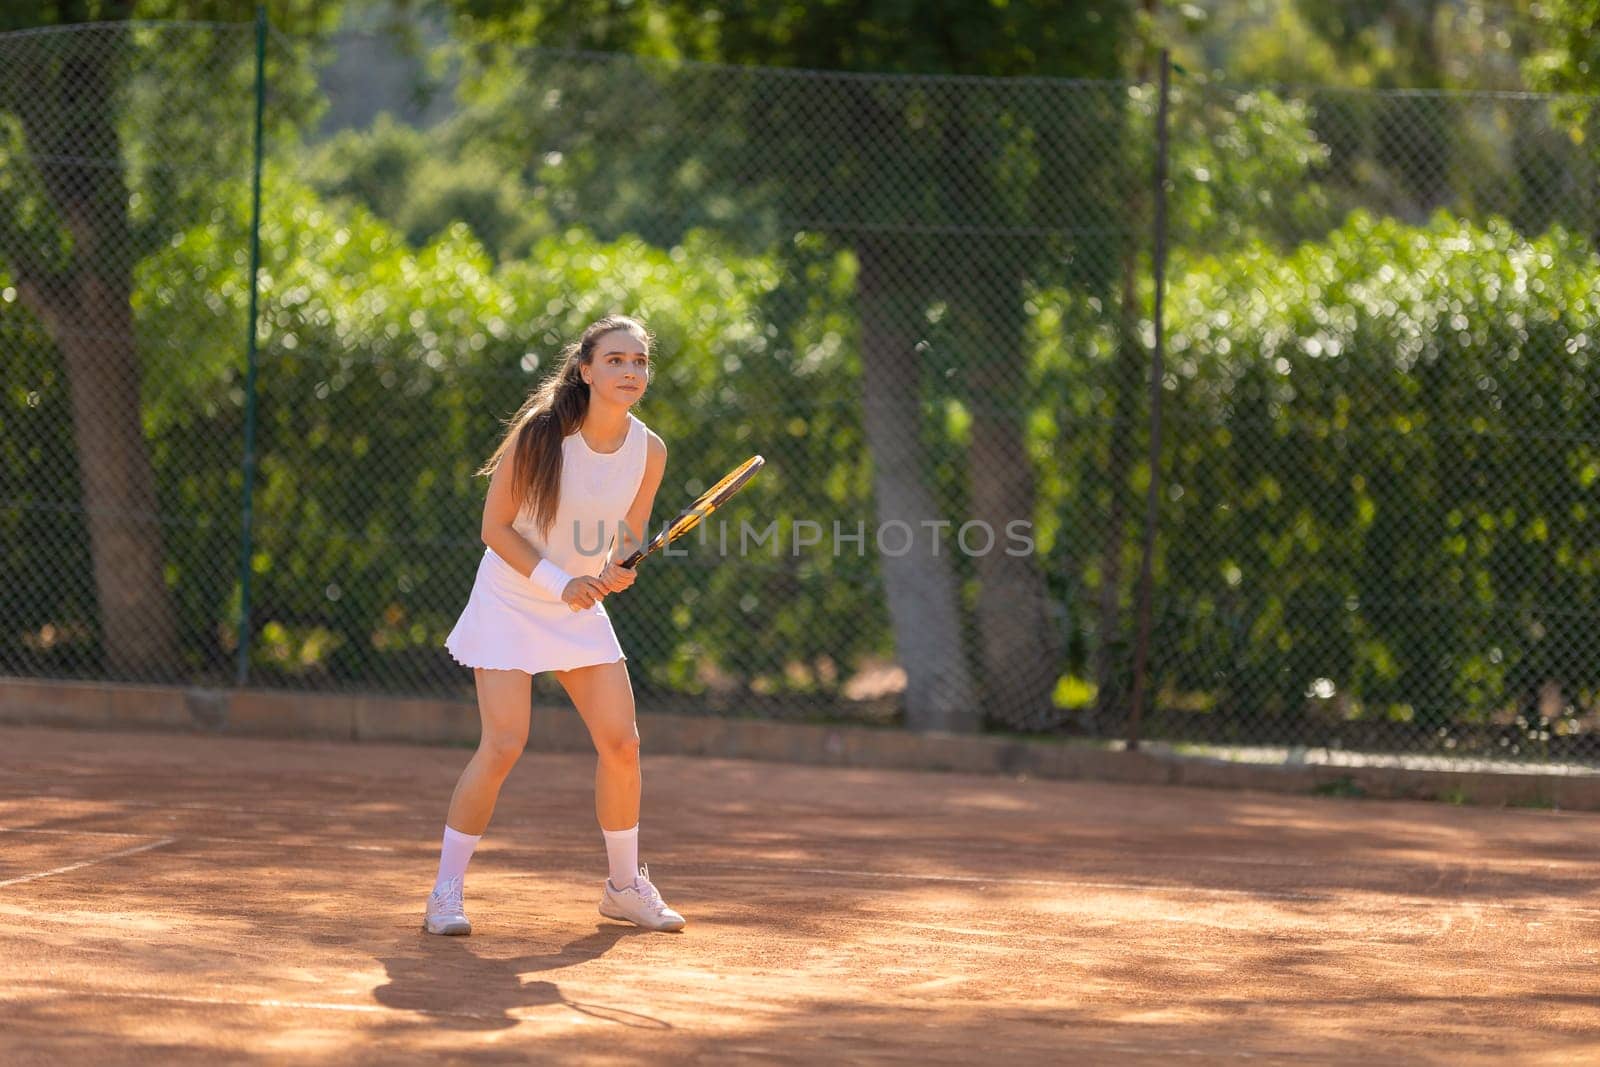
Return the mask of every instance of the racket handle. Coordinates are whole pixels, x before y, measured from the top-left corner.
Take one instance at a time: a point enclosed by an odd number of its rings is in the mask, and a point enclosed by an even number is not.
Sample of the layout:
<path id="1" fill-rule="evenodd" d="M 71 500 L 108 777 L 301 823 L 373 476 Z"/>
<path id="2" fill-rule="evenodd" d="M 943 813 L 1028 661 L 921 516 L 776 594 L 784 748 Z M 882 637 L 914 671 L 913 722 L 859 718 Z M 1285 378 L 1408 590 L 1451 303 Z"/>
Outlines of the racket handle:
<path id="1" fill-rule="evenodd" d="M 628 569 L 633 569 L 636 565 L 644 556 L 643 550 L 637 550 L 619 563 L 619 566 Z"/>

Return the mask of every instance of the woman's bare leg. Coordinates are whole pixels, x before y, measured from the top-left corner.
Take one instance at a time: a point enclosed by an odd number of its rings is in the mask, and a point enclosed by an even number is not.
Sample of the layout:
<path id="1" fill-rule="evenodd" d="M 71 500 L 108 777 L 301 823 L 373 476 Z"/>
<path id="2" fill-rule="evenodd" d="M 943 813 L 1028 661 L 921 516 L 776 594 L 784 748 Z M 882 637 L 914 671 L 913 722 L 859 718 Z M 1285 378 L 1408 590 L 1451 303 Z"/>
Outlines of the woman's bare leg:
<path id="1" fill-rule="evenodd" d="M 482 725 L 478 748 L 459 777 L 449 805 L 436 878 L 423 919 L 423 929 L 429 934 L 470 935 L 471 925 L 464 912 L 463 895 L 464 878 L 471 856 L 491 817 L 502 784 L 519 757 L 527 740 L 530 714 L 531 676 L 523 671 L 474 670 Z"/>
<path id="2" fill-rule="evenodd" d="M 501 786 L 522 753 L 528 738 L 531 701 L 531 676 L 525 672 L 513 670 L 474 669 L 482 728 L 477 750 L 460 775 L 448 809 L 447 826 L 467 835 L 481 835 L 490 821 Z"/>
<path id="3" fill-rule="evenodd" d="M 639 824 L 641 785 L 639 754 L 640 742 L 636 727 L 634 698 L 624 659 L 611 663 L 556 672 L 556 676 L 568 694 L 589 730 L 598 756 L 596 774 L 596 812 L 602 830 L 619 831 L 634 828 Z"/>
<path id="4" fill-rule="evenodd" d="M 659 931 L 679 931 L 686 925 L 683 916 L 667 906 L 637 863 L 641 784 L 638 735 L 633 694 L 624 660 L 556 674 L 588 728 L 598 756 L 595 781 L 596 812 L 606 843 L 609 874 L 599 907 L 602 915 Z"/>

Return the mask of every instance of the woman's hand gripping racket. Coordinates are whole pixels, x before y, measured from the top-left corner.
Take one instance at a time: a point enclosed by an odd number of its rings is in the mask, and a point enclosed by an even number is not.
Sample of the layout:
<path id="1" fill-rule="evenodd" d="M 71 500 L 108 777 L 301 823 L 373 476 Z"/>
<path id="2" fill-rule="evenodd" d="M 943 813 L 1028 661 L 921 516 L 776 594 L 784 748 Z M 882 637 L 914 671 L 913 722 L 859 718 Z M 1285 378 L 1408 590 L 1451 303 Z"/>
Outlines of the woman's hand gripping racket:
<path id="1" fill-rule="evenodd" d="M 685 535 L 747 484 L 764 465 L 764 457 L 755 454 L 705 492 L 675 518 L 671 524 L 659 532 L 641 549 L 634 552 L 620 562 L 621 567 L 632 569 L 644 558 Z"/>

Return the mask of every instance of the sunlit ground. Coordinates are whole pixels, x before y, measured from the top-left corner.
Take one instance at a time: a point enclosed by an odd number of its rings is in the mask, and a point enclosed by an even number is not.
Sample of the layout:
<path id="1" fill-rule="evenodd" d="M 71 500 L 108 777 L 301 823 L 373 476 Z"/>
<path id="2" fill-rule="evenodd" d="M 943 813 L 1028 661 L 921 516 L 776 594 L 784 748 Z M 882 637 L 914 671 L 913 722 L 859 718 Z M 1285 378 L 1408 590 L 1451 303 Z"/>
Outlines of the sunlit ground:
<path id="1" fill-rule="evenodd" d="M 1266 1062 L 1586 1062 L 1599 1055 L 1600 816 L 651 757 L 646 743 L 643 855 L 668 900 L 690 919 L 682 935 L 646 934 L 600 919 L 594 909 L 604 865 L 587 757 L 527 754 L 514 772 L 466 880 L 472 938 L 427 938 L 417 929 L 451 787 L 468 754 L 460 749 L 0 729 L 1 1054 L 7 1062 L 392 1062 L 429 1059 L 618 1062 L 1017 1062 L 1223 1062 L 1247 1053 Z"/>

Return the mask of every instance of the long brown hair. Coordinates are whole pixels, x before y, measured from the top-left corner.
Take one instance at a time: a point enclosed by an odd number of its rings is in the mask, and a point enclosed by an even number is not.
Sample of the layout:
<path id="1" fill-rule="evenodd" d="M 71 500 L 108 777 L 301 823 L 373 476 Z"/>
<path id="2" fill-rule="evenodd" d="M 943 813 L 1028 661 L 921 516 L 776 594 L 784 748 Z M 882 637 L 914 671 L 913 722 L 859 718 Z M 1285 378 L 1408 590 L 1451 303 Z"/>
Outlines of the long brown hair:
<path id="1" fill-rule="evenodd" d="M 513 497 L 519 515 L 530 508 L 541 537 L 547 536 L 556 516 L 559 499 L 563 439 L 580 428 L 589 408 L 590 387 L 582 378 L 580 367 L 592 363 L 595 342 L 603 335 L 617 329 L 630 329 L 644 339 L 647 355 L 654 342 L 644 324 L 626 315 L 609 315 L 587 326 L 579 340 L 564 347 L 558 369 L 544 379 L 507 424 L 508 428 L 498 446 L 477 474 L 491 476 L 509 453 L 512 457 Z"/>

